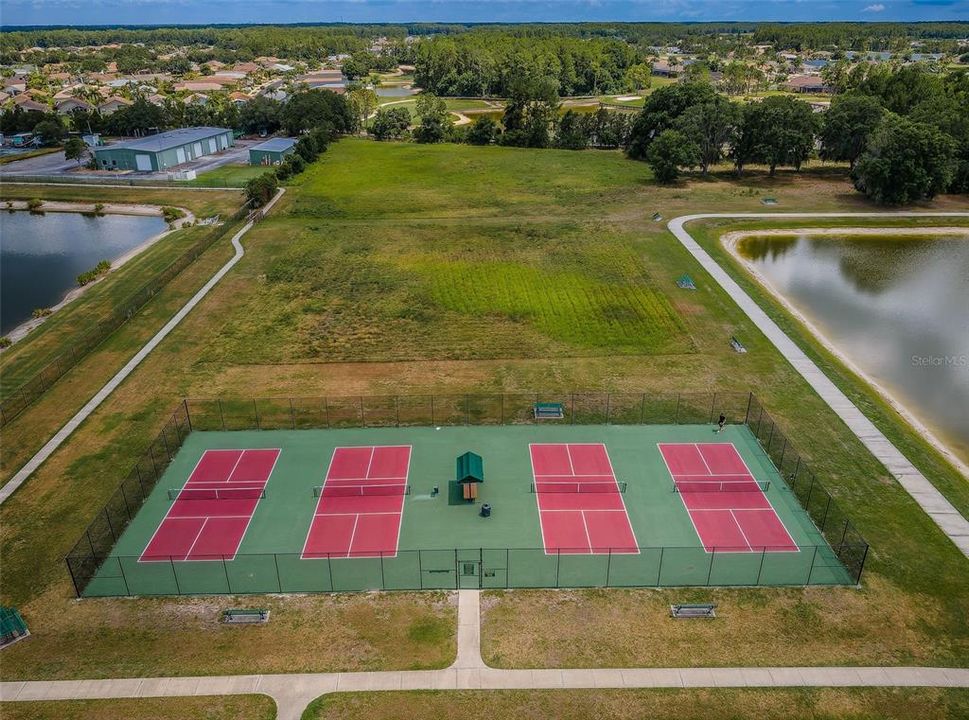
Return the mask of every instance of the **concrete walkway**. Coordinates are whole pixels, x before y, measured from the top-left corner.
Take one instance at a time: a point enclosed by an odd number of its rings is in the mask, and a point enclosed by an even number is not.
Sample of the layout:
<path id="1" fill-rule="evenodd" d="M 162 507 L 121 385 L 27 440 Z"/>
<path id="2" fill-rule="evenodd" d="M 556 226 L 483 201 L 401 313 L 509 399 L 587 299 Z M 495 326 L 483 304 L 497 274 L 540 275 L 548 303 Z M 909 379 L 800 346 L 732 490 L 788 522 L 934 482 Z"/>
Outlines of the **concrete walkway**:
<path id="1" fill-rule="evenodd" d="M 969 688 L 969 669 L 898 667 L 770 667 L 748 668 L 641 668 L 500 670 L 486 667 L 481 659 L 478 641 L 480 634 L 479 590 L 460 590 L 459 595 L 458 640 L 457 660 L 450 668 L 434 671 L 405 671 L 121 679 L 0 683 L 0 701 L 21 701 L 261 694 L 272 696 L 277 706 L 278 720 L 299 720 L 308 703 L 322 695 L 337 692 L 432 690 L 563 689 L 731 687 L 808 687 L 812 686 L 867 687 L 917 686 Z"/>
<path id="2" fill-rule="evenodd" d="M 748 219 L 841 218 L 958 217 L 969 218 L 969 212 L 886 212 L 882 213 L 772 213 L 700 214 L 677 217 L 668 223 L 669 229 L 712 277 L 730 296 L 821 397 L 837 414 L 964 554 L 969 556 L 969 523 L 956 509 L 834 384 L 790 337 L 771 319 L 709 254 L 698 244 L 684 227 L 687 222 L 714 219 Z"/>
<path id="3" fill-rule="evenodd" d="M 0 504 L 6 501 L 27 479 L 34 471 L 54 453 L 93 412 L 134 370 L 160 343 L 201 301 L 232 267 L 244 256 L 245 252 L 240 240 L 251 228 L 255 222 L 251 220 L 232 237 L 231 241 L 235 249 L 233 257 L 214 274 L 206 283 L 72 418 L 0 489 Z M 270 210 L 284 193 L 282 188 L 263 209 L 263 215 Z"/>

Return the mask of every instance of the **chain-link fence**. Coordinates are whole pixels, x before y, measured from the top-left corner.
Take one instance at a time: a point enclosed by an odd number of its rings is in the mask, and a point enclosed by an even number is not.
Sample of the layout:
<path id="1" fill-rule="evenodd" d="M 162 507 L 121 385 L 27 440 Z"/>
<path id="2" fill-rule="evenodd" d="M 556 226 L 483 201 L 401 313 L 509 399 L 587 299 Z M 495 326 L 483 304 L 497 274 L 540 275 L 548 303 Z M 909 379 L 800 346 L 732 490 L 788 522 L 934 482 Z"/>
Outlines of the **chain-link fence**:
<path id="1" fill-rule="evenodd" d="M 213 228 L 144 285 L 122 301 L 105 316 L 92 325 L 75 334 L 70 343 L 69 349 L 56 356 L 24 383 L 4 394 L 0 408 L 0 428 L 10 422 L 34 402 L 89 353 L 130 319 L 173 279 L 246 216 L 249 208 L 243 207 L 225 222 Z"/>
<path id="2" fill-rule="evenodd" d="M 66 558 L 77 596 L 303 592 L 481 587 L 607 587 L 859 584 L 869 546 L 753 394 L 707 393 L 660 395 L 645 393 L 518 393 L 485 395 L 372 396 L 276 399 L 216 399 L 183 401 Z M 111 555 L 112 548 L 155 486 L 187 435 L 194 430 L 310 429 L 327 428 L 534 424 L 699 424 L 715 422 L 722 412 L 730 422 L 746 424 L 829 545 L 801 546 L 796 554 L 763 547 L 757 552 L 706 551 L 702 546 L 624 548 L 601 554 L 546 553 L 543 548 L 477 548 L 407 551 L 370 557 L 302 559 L 298 553 L 217 555 L 198 562 L 141 562 L 138 557 Z M 535 421 L 534 412 L 537 403 L 560 403 L 562 419 Z"/>

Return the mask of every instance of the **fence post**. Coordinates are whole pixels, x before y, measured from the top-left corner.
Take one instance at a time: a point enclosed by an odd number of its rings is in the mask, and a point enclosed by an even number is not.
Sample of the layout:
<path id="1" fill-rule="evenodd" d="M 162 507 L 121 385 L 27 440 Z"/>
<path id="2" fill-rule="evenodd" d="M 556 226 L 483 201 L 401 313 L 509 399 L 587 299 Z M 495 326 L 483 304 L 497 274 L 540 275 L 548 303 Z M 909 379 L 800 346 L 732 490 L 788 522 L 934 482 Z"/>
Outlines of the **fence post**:
<path id="1" fill-rule="evenodd" d="M 328 405 L 328 400 L 325 396 L 323 400 L 324 402 L 324 411 L 327 429 L 330 429 L 330 419 Z"/>
<path id="2" fill-rule="evenodd" d="M 560 568 L 561 552 L 561 548 L 558 548 L 556 555 L 557 559 L 556 570 L 556 588 L 560 587 L 559 583 L 560 581 Z"/>
<path id="3" fill-rule="evenodd" d="M 224 553 L 221 557 L 221 561 L 227 585 L 227 590 L 228 594 L 231 594 L 231 584 L 228 573 Z"/>
<path id="4" fill-rule="evenodd" d="M 119 487 L 119 488 L 125 507 L 128 516 L 129 522 L 132 517 L 131 512 L 124 489 L 124 481 Z"/>
<path id="5" fill-rule="evenodd" d="M 118 540 L 118 536 L 115 532 L 112 524 L 110 520 L 110 516 L 107 507 L 105 507 L 103 512 L 110 532 L 115 542 Z"/>
<path id="6" fill-rule="evenodd" d="M 611 416 L 611 393 L 606 393 L 606 425 L 610 424 Z"/>
<path id="7" fill-rule="evenodd" d="M 365 428 L 366 426 L 365 412 L 364 403 L 364 399 L 362 395 L 360 397 L 360 412 L 361 426 Z"/>
<path id="8" fill-rule="evenodd" d="M 711 423 L 714 421 L 716 404 L 717 395 L 714 391 L 712 400 L 710 413 L 708 422 Z"/>
<path id="9" fill-rule="evenodd" d="M 748 392 L 748 400 L 747 407 L 745 413 L 744 424 L 749 426 L 749 418 L 751 406 L 752 398 L 753 400 L 752 392 Z"/>
<path id="10" fill-rule="evenodd" d="M 130 590 L 123 567 L 123 561 L 122 563 L 123 556 L 119 556 L 117 559 L 120 573 L 123 584 L 125 588 L 125 594 L 130 597 Z"/>
<path id="11" fill-rule="evenodd" d="M 786 451 L 786 447 L 788 443 L 787 438 L 785 437 L 782 439 L 784 440 L 780 457 L 778 464 L 778 470 L 781 470 L 783 466 L 783 462 Z"/>
<path id="12" fill-rule="evenodd" d="M 465 397 L 465 426 L 470 425 L 470 395 L 466 394 Z"/>
<path id="13" fill-rule="evenodd" d="M 605 582 L 605 587 L 610 587 L 610 578 L 611 566 L 612 552 L 612 548 L 610 547 L 608 552 L 607 563 L 606 575 Z"/>
<path id="14" fill-rule="evenodd" d="M 434 416 L 434 397 L 432 394 L 430 397 L 430 405 L 431 425 L 433 426 L 435 425 Z"/>
<path id="15" fill-rule="evenodd" d="M 828 502 L 827 502 L 819 529 L 823 534 L 829 510 L 833 499 L 829 493 L 828 495 Z"/>
<path id="16" fill-rule="evenodd" d="M 675 411 L 674 416 L 674 424 L 678 424 L 679 411 L 680 405 L 681 394 L 677 392 L 677 399 Z"/>
<path id="17" fill-rule="evenodd" d="M 173 579 L 176 587 L 176 594 L 181 595 L 180 587 L 178 582 L 177 573 L 174 565 L 173 556 L 169 556 L 170 564 L 173 575 Z"/>
<path id="18" fill-rule="evenodd" d="M 812 576 L 816 561 L 818 552 L 818 547 L 816 544 L 814 547 L 814 553 L 812 557 L 812 562 L 809 569 L 805 585 L 810 585 L 811 578 Z"/>
<path id="19" fill-rule="evenodd" d="M 640 425 L 644 424 L 645 414 L 645 405 L 646 395 L 645 391 L 642 395 L 641 402 Z"/>
<path id="20" fill-rule="evenodd" d="M 662 569 L 665 551 L 665 547 L 661 545 L 660 550 L 660 557 L 658 565 L 656 584 L 657 589 L 661 584 L 661 579 Z"/>
<path id="21" fill-rule="evenodd" d="M 172 458 L 172 454 L 167 438 L 167 434 L 166 429 L 164 425 L 160 433 L 164 443 L 166 451 L 166 455 L 168 456 L 169 462 Z"/>
<path id="22" fill-rule="evenodd" d="M 255 418 L 256 425 L 257 429 L 261 429 L 260 424 L 260 420 L 258 411 L 258 407 L 256 399 L 254 397 L 253 403 Z"/>
<path id="23" fill-rule="evenodd" d="M 709 587 L 711 582 L 712 576 L 712 572 L 715 558 L 716 554 L 716 546 L 714 546 L 710 555 L 710 562 L 708 571 L 708 575 L 706 583 L 706 586 Z"/>
<path id="24" fill-rule="evenodd" d="M 422 557 L 422 550 L 418 549 L 417 551 L 418 555 L 419 575 L 419 581 L 420 589 L 423 590 L 423 580 Z"/>
<path id="25" fill-rule="evenodd" d="M 278 553 L 273 553 L 274 564 L 277 582 L 277 587 L 279 592 L 282 593 L 281 581 L 278 564 Z"/>
<path id="26" fill-rule="evenodd" d="M 193 431 L 187 398 L 183 398 L 183 405 L 185 412 L 187 424 L 188 424 L 189 432 Z"/>
<path id="27" fill-rule="evenodd" d="M 504 425 L 504 393 L 499 394 L 500 419 L 500 425 Z"/>
<path id="28" fill-rule="evenodd" d="M 865 565 L 870 546 L 866 543 L 863 555 L 861 560 L 859 564 L 858 571 L 856 578 L 856 584 L 860 584 L 861 575 Z"/>
<path id="29" fill-rule="evenodd" d="M 65 560 L 71 579 L 73 585 L 75 590 L 76 597 L 81 598 L 80 589 L 71 564 L 71 558 L 69 555 Z"/>
<path id="30" fill-rule="evenodd" d="M 291 426 L 294 431 L 296 428 L 294 407 L 292 398 L 289 398 L 289 402 L 291 419 Z"/>
<path id="31" fill-rule="evenodd" d="M 571 395 L 570 424 L 575 424 L 575 394 L 574 391 Z"/>
<path id="32" fill-rule="evenodd" d="M 399 396 L 395 395 L 394 397 L 395 401 L 395 426 L 399 428 L 400 426 L 399 400 Z"/>
<path id="33" fill-rule="evenodd" d="M 221 425 L 224 432 L 226 429 L 224 415 L 224 411 L 221 398 L 218 398 L 218 404 L 220 413 Z"/>
<path id="34" fill-rule="evenodd" d="M 762 554 L 759 567 L 756 581 L 755 585 L 759 586 L 760 584 L 766 553 L 766 545 L 762 550 Z"/>

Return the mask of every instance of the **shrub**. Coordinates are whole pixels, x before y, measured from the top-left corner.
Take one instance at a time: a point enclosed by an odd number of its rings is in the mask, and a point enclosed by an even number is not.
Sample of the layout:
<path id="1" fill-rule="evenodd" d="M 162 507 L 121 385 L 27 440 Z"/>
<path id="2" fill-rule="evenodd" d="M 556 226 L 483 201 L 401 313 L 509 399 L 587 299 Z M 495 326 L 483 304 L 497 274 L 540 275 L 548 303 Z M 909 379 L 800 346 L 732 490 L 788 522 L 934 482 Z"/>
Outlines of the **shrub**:
<path id="1" fill-rule="evenodd" d="M 278 190 L 278 179 L 274 171 L 269 171 L 248 181 L 245 186 L 245 194 L 248 202 L 252 208 L 256 208 L 261 207 L 270 201 Z"/>
<path id="2" fill-rule="evenodd" d="M 101 260 L 93 269 L 80 274 L 77 277 L 78 285 L 82 287 L 92 282 L 109 271 L 111 268 L 111 263 L 106 260 Z"/>
<path id="3" fill-rule="evenodd" d="M 44 204 L 42 200 L 35 198 L 27 201 L 27 207 L 31 212 L 35 212 L 39 210 Z"/>
<path id="4" fill-rule="evenodd" d="M 46 317 L 51 315 L 53 311 L 49 308 L 37 308 L 32 311 L 32 317 L 36 319 Z"/>
<path id="5" fill-rule="evenodd" d="M 0 336 L 0 350 L 8 347 L 13 343 L 8 336 Z"/>
<path id="6" fill-rule="evenodd" d="M 185 213 L 178 208 L 169 206 L 162 207 L 162 214 L 165 221 L 170 224 L 186 216 Z"/>

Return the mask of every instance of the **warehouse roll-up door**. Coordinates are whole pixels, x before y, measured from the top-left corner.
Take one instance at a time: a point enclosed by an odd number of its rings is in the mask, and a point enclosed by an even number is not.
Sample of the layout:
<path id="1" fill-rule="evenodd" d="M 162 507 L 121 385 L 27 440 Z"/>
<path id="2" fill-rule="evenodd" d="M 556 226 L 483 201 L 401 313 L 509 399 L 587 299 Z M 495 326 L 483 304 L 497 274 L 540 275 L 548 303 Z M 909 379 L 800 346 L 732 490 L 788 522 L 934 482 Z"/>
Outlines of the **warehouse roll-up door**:
<path id="1" fill-rule="evenodd" d="M 151 159 L 149 155 L 145 154 L 139 154 L 135 156 L 136 163 L 136 167 L 138 171 L 152 171 Z"/>
<path id="2" fill-rule="evenodd" d="M 201 156 L 203 153 L 202 146 L 200 142 L 193 143 L 193 153 L 196 158 Z"/>
<path id="3" fill-rule="evenodd" d="M 184 148 L 176 148 L 176 154 L 177 164 L 183 164 L 186 160 L 185 152 Z"/>
<path id="4" fill-rule="evenodd" d="M 209 153 L 214 153 L 217 151 L 217 147 L 216 142 L 213 138 L 208 140 Z"/>

